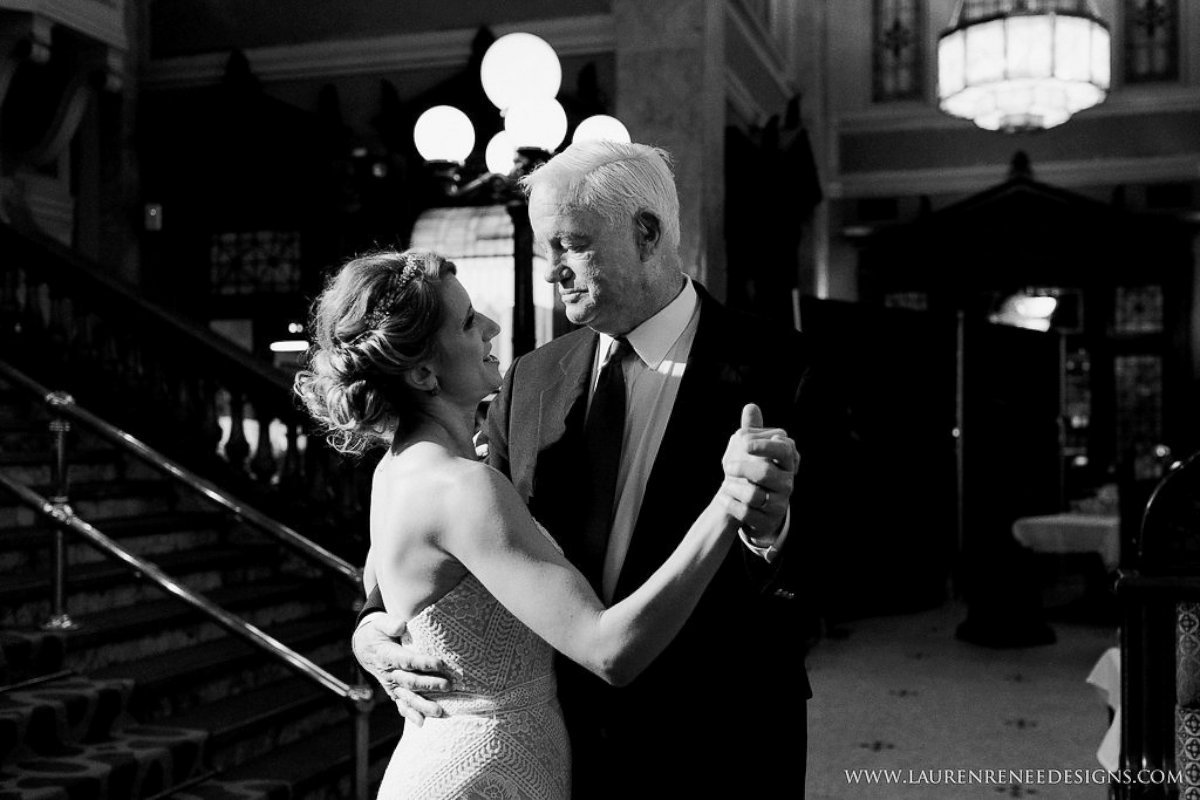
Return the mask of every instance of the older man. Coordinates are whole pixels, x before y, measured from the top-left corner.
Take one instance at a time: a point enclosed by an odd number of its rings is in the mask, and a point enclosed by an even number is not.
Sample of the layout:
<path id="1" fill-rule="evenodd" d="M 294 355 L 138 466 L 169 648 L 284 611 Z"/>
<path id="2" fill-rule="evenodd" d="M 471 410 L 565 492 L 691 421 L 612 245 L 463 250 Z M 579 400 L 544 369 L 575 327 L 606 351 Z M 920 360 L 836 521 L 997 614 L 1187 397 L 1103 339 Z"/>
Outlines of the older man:
<path id="1" fill-rule="evenodd" d="M 573 145 L 526 179 L 532 228 L 549 261 L 546 280 L 556 285 L 572 322 L 584 326 L 515 361 L 486 420 L 490 463 L 509 476 L 531 510 L 608 602 L 620 599 L 646 579 L 669 555 L 723 479 L 712 458 L 720 454 L 731 431 L 718 422 L 734 418 L 746 402 L 760 405 L 769 424 L 784 427 L 800 446 L 801 461 L 794 498 L 790 475 L 765 478 L 772 490 L 741 531 L 743 545 L 732 551 L 683 630 L 658 660 L 628 687 L 616 690 L 560 658 L 560 698 L 572 739 L 575 798 L 767 796 L 801 797 L 804 790 L 808 682 L 803 661 L 805 538 L 816 535 L 821 515 L 810 512 L 820 496 L 807 485 L 831 421 L 815 405 L 809 357 L 798 333 L 726 310 L 685 274 L 679 253 L 679 199 L 665 152 L 645 145 L 592 142 Z M 411 719 L 440 713 L 437 705 L 413 693 L 446 688 L 434 665 L 388 639 L 403 625 L 381 614 L 364 617 L 353 639 L 356 656 L 388 689 Z M 611 416 L 614 379 L 621 409 Z"/>

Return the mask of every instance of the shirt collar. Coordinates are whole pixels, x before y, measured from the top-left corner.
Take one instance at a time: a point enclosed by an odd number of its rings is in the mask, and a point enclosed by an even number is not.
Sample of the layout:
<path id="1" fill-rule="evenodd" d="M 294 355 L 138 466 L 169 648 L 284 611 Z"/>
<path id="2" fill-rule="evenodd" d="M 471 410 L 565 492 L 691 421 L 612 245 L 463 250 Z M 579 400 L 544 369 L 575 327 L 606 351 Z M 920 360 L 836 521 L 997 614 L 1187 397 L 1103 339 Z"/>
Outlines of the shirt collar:
<path id="1" fill-rule="evenodd" d="M 684 285 L 678 295 L 661 310 L 630 331 L 625 337 L 639 357 L 651 370 L 657 369 L 672 347 L 685 330 L 693 315 L 698 301 L 698 295 L 690 278 L 684 274 Z M 608 353 L 614 337 L 600 333 L 600 353 Z"/>

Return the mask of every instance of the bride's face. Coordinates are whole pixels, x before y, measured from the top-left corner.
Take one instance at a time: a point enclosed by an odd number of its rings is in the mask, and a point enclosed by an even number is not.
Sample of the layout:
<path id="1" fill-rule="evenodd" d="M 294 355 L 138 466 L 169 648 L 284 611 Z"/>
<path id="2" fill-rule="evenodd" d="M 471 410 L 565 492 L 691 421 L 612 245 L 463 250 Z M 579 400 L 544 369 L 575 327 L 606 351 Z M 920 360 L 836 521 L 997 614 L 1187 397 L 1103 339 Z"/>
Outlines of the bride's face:
<path id="1" fill-rule="evenodd" d="M 433 367 L 437 375 L 439 390 L 450 399 L 476 404 L 499 387 L 501 380 L 499 361 L 491 352 L 491 341 L 500 331 L 499 326 L 487 316 L 474 310 L 469 295 L 454 274 L 448 273 L 442 277 L 441 290 L 445 313 L 437 337 Z"/>

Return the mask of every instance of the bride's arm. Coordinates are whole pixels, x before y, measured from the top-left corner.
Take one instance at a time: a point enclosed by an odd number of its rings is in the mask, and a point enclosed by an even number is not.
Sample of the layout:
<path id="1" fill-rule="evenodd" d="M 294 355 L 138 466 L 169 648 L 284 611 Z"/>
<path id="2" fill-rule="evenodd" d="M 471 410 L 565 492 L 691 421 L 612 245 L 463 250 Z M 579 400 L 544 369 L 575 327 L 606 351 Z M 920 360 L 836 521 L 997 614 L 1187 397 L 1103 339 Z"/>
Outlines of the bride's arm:
<path id="1" fill-rule="evenodd" d="M 364 564 L 363 573 L 363 578 L 362 578 L 365 596 L 369 598 L 376 588 L 378 584 L 373 557 L 374 553 L 373 548 L 369 548 Z"/>
<path id="2" fill-rule="evenodd" d="M 457 490 L 452 499 L 444 500 L 443 545 L 515 616 L 561 652 L 615 686 L 631 681 L 661 652 L 681 628 L 736 537 L 733 533 L 753 504 L 753 486 L 729 477 L 665 563 L 631 595 L 607 609 L 583 576 L 539 530 L 511 484 L 499 473 L 482 465 L 464 462 L 456 479 Z M 790 458 L 791 441 L 778 438 L 756 440 L 755 451 L 768 457 Z"/>

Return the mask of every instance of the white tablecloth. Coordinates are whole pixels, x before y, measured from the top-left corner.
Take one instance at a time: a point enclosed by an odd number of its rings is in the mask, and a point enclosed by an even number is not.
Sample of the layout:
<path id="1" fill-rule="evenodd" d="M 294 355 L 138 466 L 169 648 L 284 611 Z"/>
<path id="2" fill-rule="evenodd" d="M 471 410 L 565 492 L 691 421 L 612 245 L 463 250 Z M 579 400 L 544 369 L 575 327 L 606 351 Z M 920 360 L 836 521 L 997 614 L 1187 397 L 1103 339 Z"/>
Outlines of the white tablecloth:
<path id="1" fill-rule="evenodd" d="M 1061 554 L 1083 552 L 1095 552 L 1100 555 L 1107 570 L 1112 571 L 1118 566 L 1120 555 L 1119 518 L 1115 516 L 1065 513 L 1052 515 L 1019 518 L 1013 524 L 1012 534 L 1017 541 L 1036 552 Z"/>
<path id="2" fill-rule="evenodd" d="M 1121 717 L 1121 702 L 1120 679 L 1121 669 L 1119 648 L 1113 647 L 1105 651 L 1096 663 L 1086 680 L 1099 689 L 1105 701 L 1114 712 L 1112 722 L 1097 752 L 1098 761 L 1106 770 L 1116 771 L 1119 765 Z"/>

